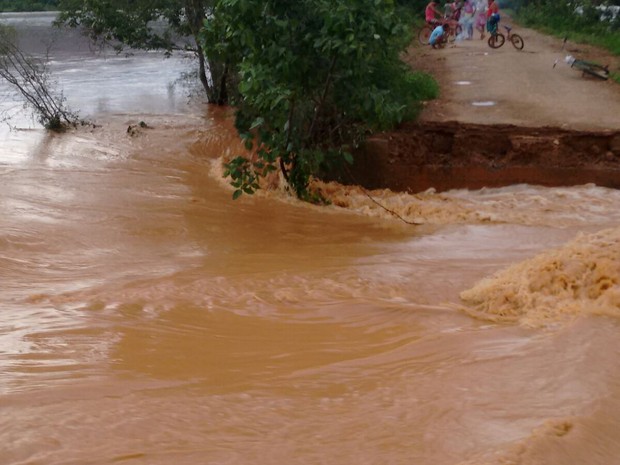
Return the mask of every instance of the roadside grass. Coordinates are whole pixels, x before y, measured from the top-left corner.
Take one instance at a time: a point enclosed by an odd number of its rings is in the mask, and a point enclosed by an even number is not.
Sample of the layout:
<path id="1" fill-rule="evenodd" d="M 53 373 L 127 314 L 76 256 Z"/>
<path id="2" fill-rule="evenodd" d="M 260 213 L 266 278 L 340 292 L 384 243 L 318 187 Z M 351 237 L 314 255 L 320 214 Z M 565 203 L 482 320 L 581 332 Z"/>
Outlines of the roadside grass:
<path id="1" fill-rule="evenodd" d="M 615 55 L 620 55 L 620 16 L 613 21 L 600 21 L 597 11 L 587 11 L 581 16 L 576 14 L 567 6 L 559 7 L 549 1 L 538 8 L 534 5 L 519 9 L 515 16 L 520 23 L 549 35 L 569 39 L 574 42 L 592 45 L 605 49 Z"/>
<path id="2" fill-rule="evenodd" d="M 419 70 L 413 69 L 408 73 L 406 87 L 400 91 L 404 94 L 408 93 L 412 95 L 412 99 L 420 104 L 413 107 L 409 119 L 415 119 L 419 114 L 423 107 L 421 102 L 433 100 L 439 97 L 440 91 L 438 81 L 430 74 Z M 416 9 L 408 7 L 400 7 L 398 13 L 405 23 L 410 25 L 408 36 L 403 38 L 405 44 L 422 47 L 418 42 L 417 35 L 418 31 L 425 23 L 423 19 Z"/>
<path id="3" fill-rule="evenodd" d="M 586 44 L 601 48 L 609 51 L 616 56 L 620 56 L 620 32 L 610 32 L 602 33 L 594 31 L 577 31 L 566 28 L 562 29 L 556 27 L 544 26 L 539 27 L 528 25 L 544 33 L 558 37 L 567 38 L 576 43 Z M 609 79 L 620 85 L 620 67 L 617 67 L 616 70 L 610 70 Z"/>
<path id="4" fill-rule="evenodd" d="M 559 4 L 551 0 L 541 0 L 540 3 L 530 5 L 526 7 L 519 8 L 515 15 L 516 20 L 523 25 L 552 36 L 568 39 L 574 43 L 591 45 L 607 51 L 616 56 L 620 56 L 620 16 L 613 20 L 601 21 L 599 12 L 591 6 L 582 10 L 582 14 L 576 14 L 573 6 L 569 4 Z M 609 79 L 620 84 L 620 66 L 610 70 Z"/>
<path id="5" fill-rule="evenodd" d="M 537 25 L 533 25 L 524 23 L 526 26 L 531 27 L 547 34 L 562 38 L 567 38 L 574 42 L 579 43 L 587 44 L 599 47 L 609 51 L 613 54 L 620 56 L 620 32 L 613 32 L 601 33 L 601 31 L 591 30 L 593 31 L 576 31 L 567 27 L 560 29 L 553 26 Z"/>

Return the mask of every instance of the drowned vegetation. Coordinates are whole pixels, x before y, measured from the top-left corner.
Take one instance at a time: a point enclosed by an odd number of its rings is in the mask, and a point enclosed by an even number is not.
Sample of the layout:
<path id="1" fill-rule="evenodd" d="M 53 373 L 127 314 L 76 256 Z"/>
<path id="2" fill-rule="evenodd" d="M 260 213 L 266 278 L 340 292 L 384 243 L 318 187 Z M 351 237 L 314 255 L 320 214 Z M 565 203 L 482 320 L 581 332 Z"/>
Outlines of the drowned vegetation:
<path id="1" fill-rule="evenodd" d="M 23 97 L 26 106 L 32 110 L 40 123 L 49 130 L 60 131 L 78 124 L 78 117 L 65 106 L 65 101 L 62 95 L 54 92 L 53 87 L 45 61 L 28 55 L 21 51 L 16 44 L 14 31 L 7 27 L 0 25 L 0 77 L 6 81 Z M 5 121 L 10 117 L 4 114 Z"/>

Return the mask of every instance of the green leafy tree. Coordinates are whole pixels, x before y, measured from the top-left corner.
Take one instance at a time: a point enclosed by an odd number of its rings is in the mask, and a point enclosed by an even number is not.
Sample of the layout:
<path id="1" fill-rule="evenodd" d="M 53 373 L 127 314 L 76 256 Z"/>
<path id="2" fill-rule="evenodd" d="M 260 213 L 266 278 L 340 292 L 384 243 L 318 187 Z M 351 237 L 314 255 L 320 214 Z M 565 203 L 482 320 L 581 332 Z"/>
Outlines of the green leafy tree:
<path id="1" fill-rule="evenodd" d="M 60 15 L 57 23 L 73 27 L 82 27 L 93 40 L 111 44 L 120 51 L 125 47 L 150 50 L 159 49 L 170 53 L 176 50 L 188 50 L 194 52 L 199 64 L 198 75 L 207 95 L 209 102 L 220 104 L 227 103 L 226 79 L 227 69 L 220 62 L 206 57 L 201 43 L 198 39 L 205 19 L 213 14 L 213 0 L 59 0 Z"/>
<path id="2" fill-rule="evenodd" d="M 216 3 L 213 17 L 205 22 L 203 41 L 207 54 L 225 61 L 238 75 L 238 97 L 234 102 L 237 108 L 236 126 L 247 147 L 256 151 L 256 158 L 237 157 L 227 165 L 226 173 L 235 187 L 234 198 L 244 193 L 253 193 L 259 186 L 260 178 L 279 168 L 298 197 L 309 201 L 319 201 L 308 189 L 310 177 L 345 161 L 353 162 L 352 149 L 359 145 L 369 132 L 388 128 L 416 114 L 419 100 L 436 96 L 437 86 L 419 75 L 412 74 L 399 58 L 399 54 L 409 42 L 408 27 L 400 21 L 391 0 L 221 0 Z"/>

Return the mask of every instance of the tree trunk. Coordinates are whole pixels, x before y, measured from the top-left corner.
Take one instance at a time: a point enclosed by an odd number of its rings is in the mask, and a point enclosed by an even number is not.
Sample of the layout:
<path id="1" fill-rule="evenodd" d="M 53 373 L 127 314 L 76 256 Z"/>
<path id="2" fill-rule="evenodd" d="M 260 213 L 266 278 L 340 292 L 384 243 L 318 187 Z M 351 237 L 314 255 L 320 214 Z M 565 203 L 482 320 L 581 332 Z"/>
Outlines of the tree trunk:
<path id="1" fill-rule="evenodd" d="M 216 98 L 215 93 L 213 88 L 210 84 L 206 74 L 206 62 L 202 48 L 198 42 L 196 42 L 196 54 L 198 59 L 199 65 L 199 78 L 202 85 L 207 95 L 208 103 L 216 103 Z"/>
<path id="2" fill-rule="evenodd" d="M 226 86 L 227 78 L 227 68 L 224 63 L 218 63 L 208 62 L 205 57 L 203 48 L 200 43 L 200 31 L 206 16 L 207 4 L 204 0 L 187 0 L 185 4 L 188 18 L 188 22 L 196 47 L 196 52 L 199 63 L 199 78 L 204 89 L 207 95 L 208 102 L 215 104 L 222 105 L 226 104 L 228 99 Z M 208 65 L 208 71 L 211 76 L 207 76 L 207 64 Z"/>

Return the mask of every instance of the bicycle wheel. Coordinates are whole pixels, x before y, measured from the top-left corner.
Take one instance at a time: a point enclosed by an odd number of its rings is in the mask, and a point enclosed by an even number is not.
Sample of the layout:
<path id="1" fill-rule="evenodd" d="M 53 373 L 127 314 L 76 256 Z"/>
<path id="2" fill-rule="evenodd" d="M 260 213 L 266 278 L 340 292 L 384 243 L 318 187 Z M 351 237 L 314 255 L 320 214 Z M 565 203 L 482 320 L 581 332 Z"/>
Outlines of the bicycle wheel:
<path id="1" fill-rule="evenodd" d="M 500 47 L 504 44 L 505 40 L 505 36 L 501 33 L 497 32 L 497 33 L 491 35 L 488 40 L 488 44 L 490 47 L 495 49 Z"/>
<path id="2" fill-rule="evenodd" d="M 586 68 L 582 68 L 582 71 L 584 75 L 586 74 L 590 76 L 595 77 L 602 80 L 607 80 L 609 76 L 609 71 L 606 69 L 601 67 L 591 66 Z"/>
<path id="3" fill-rule="evenodd" d="M 423 45 L 428 45 L 429 43 L 429 39 L 432 32 L 432 28 L 429 25 L 425 25 L 419 30 L 418 35 L 418 39 L 420 44 Z"/>
<path id="4" fill-rule="evenodd" d="M 522 38 L 517 34 L 511 34 L 510 40 L 513 46 L 518 50 L 522 50 L 524 47 L 524 42 Z"/>

